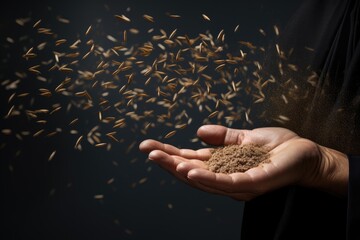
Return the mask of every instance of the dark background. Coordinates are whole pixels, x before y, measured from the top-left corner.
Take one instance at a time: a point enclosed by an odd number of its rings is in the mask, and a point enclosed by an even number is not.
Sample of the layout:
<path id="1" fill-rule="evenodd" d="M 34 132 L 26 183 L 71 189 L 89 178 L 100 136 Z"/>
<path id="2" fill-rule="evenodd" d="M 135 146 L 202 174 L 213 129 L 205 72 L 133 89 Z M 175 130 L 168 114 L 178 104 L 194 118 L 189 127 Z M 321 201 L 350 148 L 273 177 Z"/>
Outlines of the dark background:
<path id="1" fill-rule="evenodd" d="M 240 239 L 243 203 L 231 199 L 202 192 L 191 188 L 176 180 L 166 172 L 150 162 L 146 161 L 146 155 L 137 151 L 138 142 L 146 138 L 154 138 L 158 136 L 157 130 L 145 136 L 124 130 L 125 144 L 113 145 L 111 152 L 84 144 L 82 152 L 73 149 L 75 137 L 64 134 L 54 138 L 30 138 L 20 141 L 12 136 L 6 136 L 0 133 L 1 191 L 1 239 L 190 239 Z M 253 0 L 251 1 L 51 1 L 46 2 L 34 1 L 12 1 L 2 8 L 0 27 L 1 58 L 0 81 L 8 79 L 15 80 L 14 72 L 26 66 L 20 56 L 26 48 L 17 42 L 13 45 L 6 41 L 7 36 L 17 40 L 21 35 L 32 34 L 14 22 L 18 18 L 31 17 L 30 26 L 39 19 L 45 24 L 62 32 L 55 16 L 63 16 L 71 21 L 62 34 L 74 35 L 85 32 L 87 27 L 101 19 L 102 32 L 115 34 L 117 25 L 112 24 L 115 14 L 124 14 L 130 17 L 138 28 L 149 28 L 148 24 L 141 18 L 142 14 L 152 15 L 156 20 L 155 27 L 167 29 L 178 29 L 191 35 L 209 30 L 216 33 L 222 29 L 231 33 L 236 25 L 240 25 L 238 33 L 226 36 L 230 52 L 239 39 L 243 39 L 266 46 L 271 41 L 271 37 L 264 40 L 258 32 L 259 27 L 270 31 L 275 24 L 282 29 L 301 1 L 275 1 Z M 177 146 L 192 148 L 201 148 L 200 143 L 189 143 L 188 139 L 193 138 L 196 130 L 201 124 L 201 119 L 195 119 L 190 127 L 167 141 Z M 33 129 L 33 125 L 26 120 L 8 119 L 2 118 L 1 129 Z M 5 116 L 9 110 L 8 99 L 12 92 L 0 86 L 0 116 Z M 166 11 L 183 16 L 179 21 L 171 21 L 165 15 Z M 75 117 L 69 116 L 51 121 L 55 125 Z M 211 18 L 211 22 L 204 22 L 201 16 L 204 12 Z M 33 88 L 30 82 L 22 85 L 22 91 Z M 49 162 L 48 157 L 55 148 L 57 152 L 53 160 Z M 133 151 L 127 151 L 128 144 L 136 141 Z M 103 194 L 103 199 L 95 199 L 94 195 Z M 147 181 L 140 185 L 139 180 L 145 177 Z M 107 184 L 108 180 L 114 178 L 114 183 Z M 84 118 L 92 117 L 84 114 Z"/>

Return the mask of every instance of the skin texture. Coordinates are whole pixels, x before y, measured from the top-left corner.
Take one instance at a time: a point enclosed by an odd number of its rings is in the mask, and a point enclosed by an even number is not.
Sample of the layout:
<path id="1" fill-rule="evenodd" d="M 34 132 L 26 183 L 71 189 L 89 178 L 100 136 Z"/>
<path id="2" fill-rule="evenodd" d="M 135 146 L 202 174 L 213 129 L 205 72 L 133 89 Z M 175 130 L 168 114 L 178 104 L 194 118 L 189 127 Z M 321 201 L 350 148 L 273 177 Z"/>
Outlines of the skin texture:
<path id="1" fill-rule="evenodd" d="M 270 150 L 270 162 L 262 164 L 243 173 L 234 173 L 230 174 L 214 173 L 208 170 L 204 162 L 211 157 L 210 148 L 205 148 L 196 150 L 186 149 L 179 149 L 173 146 L 149 139 L 142 142 L 139 147 L 142 152 L 147 153 L 149 158 L 176 177 L 194 187 L 207 192 L 228 196 L 235 199 L 247 201 L 267 192 L 289 185 L 297 185 L 314 188 L 341 196 L 346 196 L 348 181 L 348 160 L 346 155 L 334 150 L 319 145 L 307 139 L 301 137 L 289 130 L 282 128 L 259 128 L 251 130 L 241 130 L 228 128 L 218 125 L 205 125 L 200 127 L 197 133 L 199 137 L 208 144 L 218 146 L 233 144 L 246 144 L 253 143 L 267 146 Z"/>

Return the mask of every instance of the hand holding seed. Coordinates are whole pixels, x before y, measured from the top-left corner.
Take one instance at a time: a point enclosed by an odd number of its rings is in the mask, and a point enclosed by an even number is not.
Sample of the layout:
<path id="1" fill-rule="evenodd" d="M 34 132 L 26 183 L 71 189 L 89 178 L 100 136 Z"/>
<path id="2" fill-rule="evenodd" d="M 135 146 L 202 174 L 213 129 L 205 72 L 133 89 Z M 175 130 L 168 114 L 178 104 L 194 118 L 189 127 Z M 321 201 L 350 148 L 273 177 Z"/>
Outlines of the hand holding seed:
<path id="1" fill-rule="evenodd" d="M 224 195 L 240 200 L 249 200 L 267 192 L 289 185 L 299 185 L 316 188 L 335 194 L 343 195 L 347 192 L 348 174 L 348 161 L 346 155 L 336 151 L 319 145 L 307 139 L 302 138 L 293 132 L 283 128 L 260 128 L 252 130 L 239 130 L 217 125 L 206 125 L 199 128 L 197 134 L 204 142 L 216 146 L 238 145 L 245 146 L 249 144 L 253 144 L 266 147 L 269 151 L 269 160 L 244 172 L 237 172 L 228 174 L 222 173 L 217 173 L 210 171 L 207 162 L 210 158 L 212 149 L 208 148 L 195 150 L 185 149 L 179 149 L 173 146 L 153 140 L 145 140 L 139 146 L 141 151 L 149 154 L 149 158 L 178 178 L 192 186 L 208 192 Z"/>

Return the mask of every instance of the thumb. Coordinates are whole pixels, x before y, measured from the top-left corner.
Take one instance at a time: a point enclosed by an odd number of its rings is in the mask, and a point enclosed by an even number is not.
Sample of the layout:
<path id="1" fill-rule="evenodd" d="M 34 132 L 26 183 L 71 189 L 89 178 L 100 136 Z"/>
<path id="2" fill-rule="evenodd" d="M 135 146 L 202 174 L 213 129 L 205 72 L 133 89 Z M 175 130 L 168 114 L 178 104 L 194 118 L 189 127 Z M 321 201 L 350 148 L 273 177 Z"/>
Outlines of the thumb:
<path id="1" fill-rule="evenodd" d="M 212 145 L 222 145 L 237 144 L 241 144 L 243 139 L 244 133 L 242 130 L 233 129 L 229 128 L 219 125 L 203 125 L 198 129 L 197 134 L 200 139 L 206 143 Z"/>

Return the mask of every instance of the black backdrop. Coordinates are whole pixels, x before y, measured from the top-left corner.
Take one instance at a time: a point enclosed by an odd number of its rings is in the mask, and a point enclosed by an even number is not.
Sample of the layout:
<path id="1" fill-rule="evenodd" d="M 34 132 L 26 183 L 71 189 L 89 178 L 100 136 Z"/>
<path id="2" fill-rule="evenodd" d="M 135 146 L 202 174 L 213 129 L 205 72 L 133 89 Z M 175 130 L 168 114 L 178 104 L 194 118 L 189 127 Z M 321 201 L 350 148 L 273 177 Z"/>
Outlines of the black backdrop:
<path id="1" fill-rule="evenodd" d="M 85 145 L 83 151 L 74 150 L 73 146 L 76 139 L 61 135 L 56 138 L 40 138 L 21 141 L 0 134 L 1 190 L 1 239 L 225 239 L 240 239 L 243 204 L 231 199 L 206 193 L 193 189 L 178 181 L 161 169 L 146 160 L 146 156 L 136 150 L 126 153 L 127 145 L 114 145 L 111 151 L 92 147 Z M 239 24 L 239 31 L 226 39 L 230 50 L 240 38 L 257 43 L 262 41 L 258 28 L 272 29 L 273 24 L 283 28 L 299 2 L 254 0 L 250 1 L 61 1 L 12 1 L 2 6 L 0 26 L 1 59 L 0 80 L 14 79 L 14 72 L 24 67 L 20 57 L 25 49 L 21 47 L 10 47 L 6 37 L 17 39 L 24 34 L 25 29 L 14 22 L 16 18 L 32 17 L 30 25 L 40 18 L 43 23 L 56 29 L 57 23 L 56 16 L 63 16 L 71 21 L 64 34 L 82 33 L 92 24 L 101 18 L 103 32 L 114 32 L 113 25 L 107 25 L 114 14 L 141 15 L 145 13 L 155 17 L 157 26 L 170 29 L 177 28 L 190 34 L 204 32 L 208 29 L 216 33 L 223 29 L 227 32 L 232 32 L 235 26 Z M 193 148 L 201 147 L 199 143 L 189 144 L 187 139 L 194 137 L 194 133 L 202 122 L 195 119 L 194 123 L 175 138 L 168 141 L 178 146 Z M 0 120 L 2 129 L 31 128 L 26 121 L 10 121 L 4 118 Z M 11 93 L 2 86 L 0 90 L 1 108 L 1 116 L 6 116 L 9 109 L 7 102 Z M 152 136 L 137 135 L 129 131 L 124 133 L 127 139 L 133 139 L 138 143 L 144 139 Z M 182 15 L 181 21 L 172 24 L 165 16 L 166 12 Z M 211 22 L 204 22 L 201 17 L 202 12 L 211 17 Z M 57 153 L 52 161 L 46 160 L 55 148 Z M 145 177 L 147 181 L 141 185 L 138 181 Z M 95 199 L 94 195 L 103 195 L 103 199 Z M 140 19 L 136 26 L 147 23 Z M 114 179 L 112 184 L 108 184 L 109 179 Z M 30 81 L 27 88 L 33 88 Z M 65 121 L 59 117 L 58 122 Z"/>

